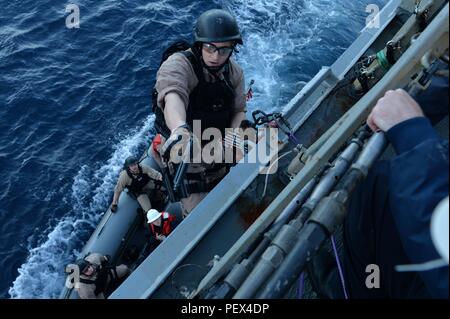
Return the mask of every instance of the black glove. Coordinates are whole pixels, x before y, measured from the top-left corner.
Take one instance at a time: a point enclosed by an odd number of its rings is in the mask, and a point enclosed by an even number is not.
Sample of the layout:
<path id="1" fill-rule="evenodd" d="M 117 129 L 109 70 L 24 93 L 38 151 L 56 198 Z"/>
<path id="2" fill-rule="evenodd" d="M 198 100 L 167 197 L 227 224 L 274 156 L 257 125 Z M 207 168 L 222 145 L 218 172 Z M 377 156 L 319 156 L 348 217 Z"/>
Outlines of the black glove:
<path id="1" fill-rule="evenodd" d="M 166 141 L 162 147 L 161 151 L 164 158 L 170 162 L 177 164 L 182 161 L 182 154 L 181 153 L 185 151 L 185 146 L 189 141 L 193 134 L 190 131 L 189 126 L 185 124 L 185 125 L 180 126 L 175 129 L 170 136 Z"/>
<path id="2" fill-rule="evenodd" d="M 112 204 L 110 208 L 111 210 L 111 212 L 115 213 L 117 211 L 118 205 L 116 204 Z"/>
<path id="3" fill-rule="evenodd" d="M 242 128 L 244 130 L 249 128 L 253 128 L 256 129 L 256 127 L 255 123 L 249 120 L 246 119 L 241 121 L 240 128 Z"/>

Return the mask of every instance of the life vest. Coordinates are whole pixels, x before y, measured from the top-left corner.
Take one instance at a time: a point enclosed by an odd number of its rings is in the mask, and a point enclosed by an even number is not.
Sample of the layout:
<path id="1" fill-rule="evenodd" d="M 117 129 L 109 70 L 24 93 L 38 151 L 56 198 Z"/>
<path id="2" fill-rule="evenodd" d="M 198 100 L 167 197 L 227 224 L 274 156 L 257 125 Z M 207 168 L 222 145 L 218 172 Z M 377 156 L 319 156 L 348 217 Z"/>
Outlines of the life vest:
<path id="1" fill-rule="evenodd" d="M 166 212 L 163 212 L 161 217 L 161 226 L 156 226 L 152 223 L 149 224 L 152 234 L 156 236 L 157 235 L 162 235 L 167 236 L 171 233 L 172 229 L 171 222 L 175 219 L 174 216 L 173 216 Z"/>
<path id="2" fill-rule="evenodd" d="M 192 129 L 194 120 L 201 120 L 201 130 L 202 134 L 208 128 L 212 127 L 220 130 L 223 138 L 225 135 L 225 128 L 230 127 L 233 114 L 233 110 L 235 93 L 229 78 L 229 62 L 224 66 L 223 79 L 218 79 L 212 83 L 205 80 L 202 64 L 197 59 L 193 53 L 189 51 L 183 51 L 178 54 L 183 54 L 190 62 L 194 70 L 199 82 L 189 96 L 189 103 L 186 113 L 186 122 Z M 156 117 L 155 122 L 155 127 L 165 138 L 169 137 L 171 132 L 165 123 L 164 112 L 157 105 L 157 99 L 158 93 L 154 89 L 153 96 L 153 109 Z"/>
<path id="3" fill-rule="evenodd" d="M 148 175 L 143 173 L 142 168 L 139 164 L 138 166 L 138 174 L 134 175 L 127 167 L 126 170 L 127 174 L 132 180 L 131 184 L 126 186 L 131 192 L 137 195 L 143 192 L 142 191 L 142 190 L 147 184 L 151 179 Z"/>

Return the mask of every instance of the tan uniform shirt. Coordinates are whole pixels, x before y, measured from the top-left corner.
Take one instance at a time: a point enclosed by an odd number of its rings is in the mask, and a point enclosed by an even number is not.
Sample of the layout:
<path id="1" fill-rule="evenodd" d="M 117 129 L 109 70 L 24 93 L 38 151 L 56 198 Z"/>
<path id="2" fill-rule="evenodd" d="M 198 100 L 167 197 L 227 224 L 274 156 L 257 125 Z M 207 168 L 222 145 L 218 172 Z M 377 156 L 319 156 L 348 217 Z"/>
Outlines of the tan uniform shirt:
<path id="1" fill-rule="evenodd" d="M 189 96 L 193 91 L 199 82 L 193 67 L 188 58 L 181 54 L 173 54 L 162 64 L 157 74 L 156 89 L 158 93 L 157 103 L 160 108 L 164 109 L 165 100 L 165 96 L 169 93 L 173 92 L 179 94 L 187 110 L 189 103 Z M 242 112 L 246 112 L 246 106 L 244 74 L 240 66 L 230 57 L 229 78 L 235 92 L 234 113 Z M 204 68 L 203 69 L 206 81 L 210 82 L 214 81 L 214 77 Z"/>
<path id="2" fill-rule="evenodd" d="M 132 184 L 132 180 L 125 170 L 123 170 L 120 174 L 118 181 L 115 188 L 115 192 L 118 193 L 122 192 L 126 186 L 128 186 Z M 154 169 L 144 164 L 138 164 L 141 166 L 142 170 L 143 173 L 148 175 L 150 178 L 162 181 L 162 174 Z M 145 189 L 149 188 L 153 188 L 155 187 L 154 182 L 153 180 L 149 180 L 151 181 L 144 187 Z"/>

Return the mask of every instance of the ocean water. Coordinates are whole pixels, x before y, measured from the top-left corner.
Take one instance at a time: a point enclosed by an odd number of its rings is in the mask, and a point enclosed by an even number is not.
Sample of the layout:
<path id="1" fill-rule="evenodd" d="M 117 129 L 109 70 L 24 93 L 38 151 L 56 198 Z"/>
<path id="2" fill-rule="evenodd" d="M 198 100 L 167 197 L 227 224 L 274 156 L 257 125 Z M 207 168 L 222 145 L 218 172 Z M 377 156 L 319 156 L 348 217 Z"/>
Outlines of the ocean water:
<path id="1" fill-rule="evenodd" d="M 154 117 L 151 112 L 151 90 L 163 48 L 179 38 L 190 40 L 194 21 L 203 11 L 214 8 L 226 8 L 235 15 L 242 30 L 244 43 L 236 57 L 244 70 L 247 84 L 254 78 L 254 97 L 248 104 L 249 111 L 260 109 L 267 111 L 279 110 L 325 65 L 331 65 L 359 34 L 367 18 L 366 5 L 374 3 L 382 7 L 388 0 L 331 1 L 327 0 L 272 0 L 188 1 L 184 0 L 132 1 L 83 0 L 63 2 L 51 0 L 29 1 L 1 1 L 0 14 L 0 270 L 0 298 L 57 298 L 64 283 L 64 266 L 76 258 L 110 202 L 115 182 L 124 159 L 131 154 L 140 155 L 149 143 Z M 66 4 L 77 4 L 80 11 L 80 28 L 66 28 Z"/>

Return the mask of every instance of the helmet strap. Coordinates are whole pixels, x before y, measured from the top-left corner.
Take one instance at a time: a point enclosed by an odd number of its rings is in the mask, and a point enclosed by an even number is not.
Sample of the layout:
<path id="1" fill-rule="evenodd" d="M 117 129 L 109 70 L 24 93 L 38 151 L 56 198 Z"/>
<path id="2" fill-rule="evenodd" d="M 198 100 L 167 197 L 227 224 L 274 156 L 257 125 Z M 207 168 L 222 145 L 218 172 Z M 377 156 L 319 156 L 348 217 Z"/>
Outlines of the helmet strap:
<path id="1" fill-rule="evenodd" d="M 218 73 L 223 70 L 225 66 L 229 63 L 229 59 L 231 58 L 231 53 L 230 55 L 227 59 L 223 64 L 219 66 L 213 67 L 208 66 L 204 61 L 202 57 L 201 58 L 201 62 L 204 68 L 208 70 L 208 72 L 212 74 L 213 76 L 217 76 Z"/>
<path id="2" fill-rule="evenodd" d="M 202 58 L 202 64 L 204 68 L 208 70 L 208 72 L 215 76 L 219 73 L 228 62 L 228 59 L 226 62 L 219 66 L 215 67 L 211 67 L 207 65 L 206 64 Z"/>

